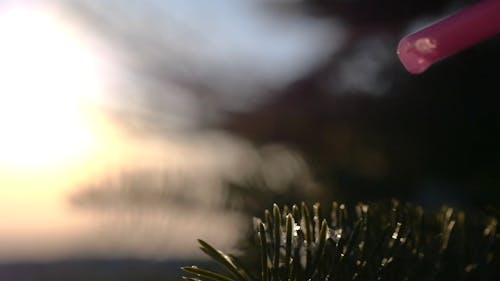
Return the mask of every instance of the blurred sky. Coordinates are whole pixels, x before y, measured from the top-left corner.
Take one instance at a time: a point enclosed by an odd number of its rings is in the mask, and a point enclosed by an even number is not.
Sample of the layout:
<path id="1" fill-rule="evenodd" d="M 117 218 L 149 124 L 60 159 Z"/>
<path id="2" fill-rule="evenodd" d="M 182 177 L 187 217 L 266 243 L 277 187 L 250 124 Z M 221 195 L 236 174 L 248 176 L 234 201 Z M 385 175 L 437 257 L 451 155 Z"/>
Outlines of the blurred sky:
<path id="1" fill-rule="evenodd" d="M 155 258 L 196 256 L 195 238 L 202 237 L 223 248 L 232 246 L 246 224 L 238 212 L 226 212 L 223 208 L 226 182 L 244 182 L 256 177 L 261 177 L 269 188 L 280 191 L 292 181 L 313 187 L 315 183 L 299 154 L 283 146 L 257 147 L 243 139 L 210 129 L 198 129 L 223 118 L 226 111 L 245 111 L 268 99 L 271 91 L 282 88 L 308 71 L 342 44 L 344 33 L 342 23 L 326 19 L 314 20 L 299 11 L 279 14 L 260 2 L 226 0 L 190 2 L 183 1 L 2 1 L 0 5 L 0 197 L 0 261 L 49 260 L 70 257 L 132 257 Z M 153 203 L 159 189 L 167 201 L 159 207 Z M 146 200 L 144 205 L 136 203 L 137 196 Z"/>
<path id="2" fill-rule="evenodd" d="M 196 5 L 183 1 L 155 1 L 149 0 L 135 3 L 119 1 L 74 1 L 73 11 L 84 19 L 110 41 L 115 51 L 123 54 L 123 61 L 134 82 L 146 82 L 150 90 L 141 87 L 138 91 L 152 100 L 150 107 L 161 106 L 157 111 L 166 111 L 181 116 L 200 109 L 248 110 L 258 102 L 269 98 L 269 89 L 280 89 L 304 74 L 341 46 L 344 34 L 341 23 L 325 19 L 311 19 L 298 9 L 294 13 L 274 11 L 265 1 L 228 0 L 198 1 Z M 189 99 L 185 92 L 175 93 L 177 89 L 172 84 L 197 89 L 197 97 Z M 168 94 L 158 94 L 172 88 Z M 177 110 L 179 103 L 187 105 Z M 163 98 L 160 103 L 154 101 Z"/>

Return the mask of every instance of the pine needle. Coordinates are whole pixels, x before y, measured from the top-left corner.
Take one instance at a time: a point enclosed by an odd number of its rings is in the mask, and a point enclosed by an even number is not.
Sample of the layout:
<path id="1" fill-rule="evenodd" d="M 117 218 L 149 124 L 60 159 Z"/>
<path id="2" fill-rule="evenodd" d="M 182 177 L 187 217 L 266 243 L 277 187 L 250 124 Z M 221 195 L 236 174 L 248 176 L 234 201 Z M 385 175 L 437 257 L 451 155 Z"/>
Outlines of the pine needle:
<path id="1" fill-rule="evenodd" d="M 500 280 L 500 255 L 498 223 L 497 218 L 482 216 L 471 216 L 468 220 L 466 214 L 445 206 L 436 214 L 426 214 L 422 208 L 393 201 L 389 204 L 359 204 L 351 208 L 336 202 L 332 203 L 330 215 L 326 218 L 322 216 L 322 212 L 319 204 L 313 205 L 313 217 L 311 218 L 308 205 L 304 203 L 299 206 L 285 207 L 281 210 L 275 203 L 271 212 L 267 210 L 264 213 L 264 221 L 258 220 L 258 226 L 255 231 L 260 255 L 260 264 L 253 265 L 261 272 L 260 279 L 253 278 L 235 259 L 214 248 L 203 240 L 199 240 L 202 250 L 225 268 L 232 277 L 194 267 L 183 267 L 184 271 L 194 274 L 197 278 L 185 277 L 187 281 L 211 280 L 218 281 L 252 281 L 256 280 L 269 281 L 300 281 L 304 280 L 319 281 L 333 280 L 340 281 L 355 280 L 424 281 L 489 281 Z"/>

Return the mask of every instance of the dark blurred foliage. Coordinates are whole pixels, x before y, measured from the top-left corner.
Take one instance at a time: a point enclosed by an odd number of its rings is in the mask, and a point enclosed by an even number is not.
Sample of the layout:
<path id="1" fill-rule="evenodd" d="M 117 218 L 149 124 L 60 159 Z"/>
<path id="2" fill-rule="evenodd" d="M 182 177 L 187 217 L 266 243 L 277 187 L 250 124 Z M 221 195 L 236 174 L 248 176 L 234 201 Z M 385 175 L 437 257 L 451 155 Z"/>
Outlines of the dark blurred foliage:
<path id="1" fill-rule="evenodd" d="M 396 46 L 404 26 L 417 15 L 440 13 L 445 5 L 463 5 L 464 1 L 312 1 L 315 10 L 324 12 L 321 16 L 338 15 L 353 22 L 350 41 L 337 53 L 319 67 L 277 94 L 278 98 L 249 113 L 233 113 L 224 126 L 228 130 L 239 134 L 259 144 L 271 142 L 284 142 L 303 152 L 319 181 L 334 189 L 335 197 L 350 201 L 367 200 L 396 197 L 433 206 L 446 202 L 464 207 L 499 205 L 500 159 L 500 125 L 498 64 L 500 66 L 500 38 L 495 38 L 460 53 L 437 64 L 424 74 L 417 76 L 408 74 L 395 58 L 377 77 L 382 81 L 387 81 L 389 86 L 379 95 L 363 90 L 340 92 L 325 87 L 339 70 L 339 58 L 350 55 L 354 45 L 364 38 L 383 29 L 391 45 Z"/>
<path id="2" fill-rule="evenodd" d="M 312 0 L 310 1 L 305 1 L 305 5 L 312 11 L 320 15 L 336 15 L 345 18 L 354 23 L 365 24 L 378 24 L 382 23 L 386 25 L 391 22 L 396 23 L 402 23 L 409 19 L 438 11 L 451 3 L 460 1 L 445 0 L 427 1 L 403 0 L 399 1 L 395 0 L 380 0 L 376 1 L 356 0 Z M 466 1 L 470 3 L 472 1 Z"/>

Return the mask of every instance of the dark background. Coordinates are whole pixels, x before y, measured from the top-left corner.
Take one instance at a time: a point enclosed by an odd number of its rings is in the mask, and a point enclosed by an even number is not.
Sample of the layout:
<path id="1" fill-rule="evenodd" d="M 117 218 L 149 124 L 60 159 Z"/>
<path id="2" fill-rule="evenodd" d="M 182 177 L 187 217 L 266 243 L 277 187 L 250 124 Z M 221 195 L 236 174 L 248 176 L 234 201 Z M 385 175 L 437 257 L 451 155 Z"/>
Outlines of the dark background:
<path id="1" fill-rule="evenodd" d="M 332 95 L 322 87 L 338 68 L 338 57 L 349 55 L 354 45 L 369 34 L 383 31 L 389 34 L 386 39 L 396 46 L 401 29 L 417 16 L 438 13 L 447 5 L 469 3 L 462 1 L 387 1 L 312 1 L 308 8 L 319 16 L 340 15 L 355 26 L 350 35 L 351 41 L 338 54 L 279 93 L 278 98 L 247 114 L 236 114 L 223 125 L 228 130 L 242 135 L 258 143 L 277 142 L 287 142 L 302 151 L 319 179 L 337 190 L 336 196 L 348 201 L 369 200 L 395 197 L 433 206 L 447 202 L 464 208 L 499 204 L 498 190 L 499 174 L 499 111 L 497 106 L 500 98 L 496 90 L 500 87 L 498 76 L 500 38 L 496 37 L 464 51 L 437 64 L 421 75 L 409 75 L 395 59 L 379 73 L 378 80 L 388 82 L 388 86 L 381 95 L 375 95 L 369 91 L 345 90 Z"/>

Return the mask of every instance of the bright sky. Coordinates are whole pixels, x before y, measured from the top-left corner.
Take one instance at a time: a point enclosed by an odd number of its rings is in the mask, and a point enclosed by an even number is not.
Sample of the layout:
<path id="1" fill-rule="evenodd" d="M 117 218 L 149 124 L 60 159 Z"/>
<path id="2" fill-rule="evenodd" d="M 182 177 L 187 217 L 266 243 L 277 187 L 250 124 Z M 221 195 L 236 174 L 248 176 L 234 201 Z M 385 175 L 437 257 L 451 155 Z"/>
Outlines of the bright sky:
<path id="1" fill-rule="evenodd" d="M 122 52 L 108 44 L 55 5 L 55 1 L 11 1 L 0 3 L 0 222 L 0 261 L 59 258 L 78 253 L 93 255 L 122 255 L 160 258 L 170 254 L 187 255 L 197 254 L 195 238 L 203 237 L 224 248 L 236 239 L 236 232 L 239 226 L 238 214 L 222 214 L 173 208 L 166 212 L 99 213 L 84 211 L 71 205 L 70 198 L 79 186 L 99 182 L 101 177 L 120 175 L 121 169 L 138 168 L 156 169 L 160 166 L 175 174 L 195 170 L 193 186 L 207 188 L 193 191 L 204 201 L 217 200 L 221 178 L 253 172 L 250 159 L 261 161 L 252 147 L 245 143 L 223 135 L 198 138 L 175 136 L 164 138 L 130 135 L 108 117 L 103 109 L 107 106 L 125 106 L 136 109 L 139 94 L 147 92 L 142 86 L 150 86 L 147 80 L 143 80 L 123 70 Z M 181 1 L 168 2 L 178 8 L 172 15 L 174 20 L 211 35 L 205 59 L 197 60 L 197 52 L 170 53 L 176 62 L 175 54 L 184 56 L 185 63 L 201 66 L 221 62 L 223 73 L 232 73 L 231 59 L 243 58 L 237 65 L 253 65 L 254 71 L 265 70 L 271 75 L 283 76 L 292 75 L 280 73 L 277 65 L 289 71 L 302 64 L 305 54 L 302 48 L 311 44 L 307 30 L 319 26 L 306 24 L 297 33 L 291 32 L 276 41 L 268 41 L 288 27 L 262 34 L 271 23 L 261 25 L 252 20 L 253 12 L 244 6 L 221 0 L 214 7 L 206 2 L 207 10 L 199 11 Z M 182 98 L 182 93 L 169 92 L 164 84 L 156 90 L 164 94 L 172 109 L 187 109 L 191 100 Z M 138 22 L 133 22 L 133 6 L 127 6 L 129 10 L 114 20 L 130 19 L 131 35 L 144 31 Z M 222 15 L 227 13 L 236 24 L 249 30 L 248 36 L 239 35 L 235 26 L 227 25 Z M 186 51 L 171 45 L 159 45 L 167 50 Z M 197 21 L 199 14 L 206 11 L 209 19 Z M 135 18 L 144 20 L 151 10 L 144 11 Z M 184 36 L 174 29 L 165 27 L 166 32 L 177 32 L 177 36 Z M 217 17 L 221 20 L 210 25 L 206 24 Z M 188 38 L 184 37 L 179 42 L 189 43 Z M 224 156 L 219 153 L 222 146 L 225 150 Z M 232 42 L 225 42 L 225 38 L 233 38 Z M 128 85 L 136 91 L 130 94 Z"/>
<path id="2" fill-rule="evenodd" d="M 197 158 L 196 152 L 186 140 L 176 141 L 140 136 L 131 136 L 108 118 L 102 106 L 108 105 L 109 85 L 113 79 L 113 56 L 98 47 L 90 36 L 73 21 L 54 7 L 26 2 L 0 6 L 0 222 L 0 261 L 48 260 L 74 256 L 126 256 L 152 258 L 163 258 L 174 253 L 178 256 L 197 255 L 195 241 L 201 234 L 222 246 L 235 239 L 235 232 L 227 230 L 222 233 L 216 229 L 237 229 L 236 215 L 223 216 L 209 212 L 200 213 L 174 208 L 158 211 L 121 210 L 104 212 L 80 209 L 71 204 L 71 197 L 83 186 L 100 182 L 101 178 L 119 177 L 122 169 L 158 169 L 159 162 L 170 167 L 188 164 L 187 169 L 194 169 L 188 162 Z M 200 227 L 204 222 L 211 222 L 207 227 Z"/>
<path id="3" fill-rule="evenodd" d="M 101 91 L 98 71 L 94 56 L 80 44 L 79 39 L 71 30 L 67 30 L 62 23 L 41 11 L 13 8 L 2 12 L 0 19 L 0 62 L 0 93 L 2 101 L 0 105 L 0 128 L 2 128 L 2 136 L 0 150 L 1 160 L 0 165 L 40 168 L 66 164 L 68 160 L 72 161 L 91 150 L 96 144 L 96 136 L 90 127 L 90 120 L 85 111 L 86 104 L 97 98 Z"/>
<path id="4" fill-rule="evenodd" d="M 68 213 L 67 199 L 68 187 L 80 184 L 104 162 L 108 161 L 102 152 L 106 142 L 112 141 L 111 125 L 97 112 L 96 105 L 104 88 L 100 77 L 99 54 L 90 43 L 86 45 L 85 38 L 77 28 L 65 23 L 65 19 L 49 6 L 39 6 L 25 2 L 12 2 L 0 6 L 0 218 L 0 247 L 5 251 L 14 245 L 31 245 L 35 251 L 36 245 L 45 245 L 39 241 L 57 240 L 76 234 L 89 222 L 87 217 L 81 217 Z M 18 248 L 9 250 L 20 253 L 24 252 Z"/>

